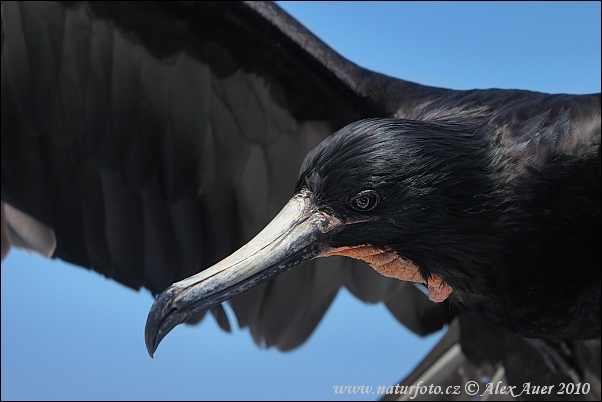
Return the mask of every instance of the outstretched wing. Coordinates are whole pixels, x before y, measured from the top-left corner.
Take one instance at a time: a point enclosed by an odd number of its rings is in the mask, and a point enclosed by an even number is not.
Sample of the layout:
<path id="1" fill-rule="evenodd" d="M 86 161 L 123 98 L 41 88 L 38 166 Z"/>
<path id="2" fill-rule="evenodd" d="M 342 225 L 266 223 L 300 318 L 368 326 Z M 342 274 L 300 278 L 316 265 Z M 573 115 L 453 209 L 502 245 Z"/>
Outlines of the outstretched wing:
<path id="1" fill-rule="evenodd" d="M 452 321 L 446 334 L 423 360 L 416 366 L 412 372 L 396 385 L 387 386 L 382 400 L 458 400 L 600 400 L 600 339 L 576 340 L 566 342 L 524 338 L 501 330 L 461 310 L 457 317 Z M 432 383 L 436 388 L 430 387 Z"/>
<path id="2" fill-rule="evenodd" d="M 2 157 L 3 161 L 2 198 L 11 207 L 7 214 L 11 229 L 18 230 L 12 207 L 32 217 L 53 231 L 57 242 L 53 256 L 92 269 L 135 289 L 144 287 L 156 294 L 173 282 L 189 276 L 225 257 L 262 229 L 290 197 L 301 162 L 309 150 L 340 126 L 363 117 L 387 115 L 389 107 L 368 92 L 371 74 L 339 56 L 274 4 L 213 3 L 209 4 L 13 3 L 3 5 L 4 32 L 2 82 Z M 241 325 L 250 327 L 256 342 L 289 350 L 307 339 L 331 303 L 339 288 L 345 284 L 357 296 L 372 303 L 384 301 L 404 324 L 421 335 L 440 329 L 448 318 L 447 307 L 433 305 L 413 286 L 387 279 L 347 260 L 318 260 L 230 301 Z M 215 313 L 224 329 L 228 325 L 222 310 Z M 393 78 L 377 76 L 382 85 Z"/>

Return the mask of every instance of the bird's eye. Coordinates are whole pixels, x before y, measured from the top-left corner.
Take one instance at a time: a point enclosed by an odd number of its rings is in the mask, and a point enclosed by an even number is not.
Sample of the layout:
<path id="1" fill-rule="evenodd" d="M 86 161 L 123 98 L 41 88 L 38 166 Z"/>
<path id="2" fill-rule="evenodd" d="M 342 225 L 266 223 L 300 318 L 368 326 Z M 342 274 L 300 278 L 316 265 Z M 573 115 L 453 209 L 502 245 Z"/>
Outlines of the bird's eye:
<path id="1" fill-rule="evenodd" d="M 358 211 L 364 212 L 373 210 L 378 205 L 380 200 L 378 195 L 375 190 L 364 190 L 352 197 L 349 201 L 349 205 L 354 209 Z"/>

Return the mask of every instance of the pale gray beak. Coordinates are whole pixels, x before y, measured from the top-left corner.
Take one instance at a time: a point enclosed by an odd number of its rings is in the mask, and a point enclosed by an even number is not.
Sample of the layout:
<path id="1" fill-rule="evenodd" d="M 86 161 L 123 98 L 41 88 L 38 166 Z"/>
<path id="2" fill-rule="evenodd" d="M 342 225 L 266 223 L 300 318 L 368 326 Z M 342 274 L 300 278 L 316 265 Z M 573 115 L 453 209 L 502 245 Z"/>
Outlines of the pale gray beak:
<path id="1" fill-rule="evenodd" d="M 273 220 L 254 238 L 230 256 L 197 274 L 170 286 L 156 299 L 149 312 L 145 330 L 145 339 L 148 351 L 151 357 L 161 341 L 174 327 L 241 293 L 270 279 L 294 266 L 318 256 L 325 250 L 324 240 L 328 238 L 343 225 L 340 220 L 317 209 L 310 199 L 311 193 L 305 189 L 293 196 Z"/>

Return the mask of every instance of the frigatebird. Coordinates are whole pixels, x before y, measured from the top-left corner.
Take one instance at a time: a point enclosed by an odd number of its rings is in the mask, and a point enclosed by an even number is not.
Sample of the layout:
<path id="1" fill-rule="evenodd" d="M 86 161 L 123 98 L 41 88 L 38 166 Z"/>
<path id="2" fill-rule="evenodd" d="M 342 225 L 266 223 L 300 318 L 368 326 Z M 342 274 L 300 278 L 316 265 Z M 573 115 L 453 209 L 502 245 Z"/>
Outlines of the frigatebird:
<path id="1" fill-rule="evenodd" d="M 342 255 L 365 261 L 383 275 L 407 281 L 425 283 L 430 301 L 442 302 L 451 297 L 454 303 L 485 320 L 524 337 L 552 339 L 588 339 L 600 336 L 600 96 L 551 95 L 517 91 L 483 90 L 439 94 L 418 105 L 406 118 L 372 118 L 354 122 L 330 136 L 309 153 L 302 166 L 292 198 L 268 226 L 241 249 L 217 264 L 171 286 L 156 299 L 147 320 L 146 341 L 151 357 L 163 337 L 177 325 L 301 263 L 319 257 Z"/>

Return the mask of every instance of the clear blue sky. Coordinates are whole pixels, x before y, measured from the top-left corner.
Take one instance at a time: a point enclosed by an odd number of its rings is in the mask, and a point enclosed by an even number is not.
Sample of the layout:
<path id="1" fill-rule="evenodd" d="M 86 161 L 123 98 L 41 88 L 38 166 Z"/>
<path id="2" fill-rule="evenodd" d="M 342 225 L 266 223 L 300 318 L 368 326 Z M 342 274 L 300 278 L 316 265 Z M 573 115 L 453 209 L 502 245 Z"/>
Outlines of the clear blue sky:
<path id="1" fill-rule="evenodd" d="M 13 252 L 2 265 L 1 275 L 1 395 L 2 399 L 346 399 L 336 395 L 331 390 L 334 385 L 390 385 L 405 376 L 436 342 L 441 334 L 423 340 L 412 335 L 397 323 L 382 305 L 365 306 L 342 290 L 310 341 L 288 354 L 256 347 L 246 330 L 227 334 L 218 329 L 212 318 L 206 319 L 197 327 L 178 327 L 164 340 L 153 359 L 148 357 L 144 344 L 143 329 L 152 298 L 147 291 L 135 292 L 88 270 Z M 430 85 L 460 89 L 499 87 L 525 89 L 544 92 L 587 93 L 600 92 L 600 3 L 349 3 L 286 3 L 281 5 L 302 23 L 344 56 L 362 66 L 394 76 Z"/>

